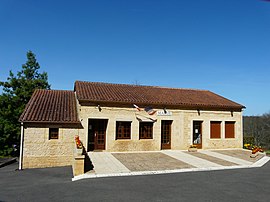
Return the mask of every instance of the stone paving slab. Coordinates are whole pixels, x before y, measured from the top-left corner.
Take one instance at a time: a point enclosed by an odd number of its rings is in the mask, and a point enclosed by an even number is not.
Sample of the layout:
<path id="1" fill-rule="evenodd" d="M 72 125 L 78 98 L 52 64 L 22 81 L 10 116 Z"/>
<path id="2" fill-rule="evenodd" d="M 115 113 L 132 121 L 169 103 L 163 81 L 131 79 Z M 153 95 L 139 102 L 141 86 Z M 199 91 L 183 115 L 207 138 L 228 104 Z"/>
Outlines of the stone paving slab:
<path id="1" fill-rule="evenodd" d="M 200 153 L 206 154 L 206 155 L 215 157 L 227 161 L 240 165 L 251 165 L 252 163 L 252 162 L 241 159 L 234 157 L 226 155 L 213 151 L 205 150 L 201 150 Z"/>
<path id="2" fill-rule="evenodd" d="M 175 159 L 167 155 L 160 152 L 153 152 L 149 153 L 145 152 L 147 153 L 113 153 L 112 155 L 116 158 L 123 164 L 131 171 L 133 172 L 140 171 L 150 171 L 169 170 L 180 169 L 189 168 L 193 168 L 194 166 L 188 164 L 188 163 L 178 160 Z"/>
<path id="3" fill-rule="evenodd" d="M 231 166 L 240 165 L 226 160 L 215 157 L 199 152 L 184 152 L 187 153 L 190 155 L 195 156 L 199 158 L 204 159 L 211 162 L 224 166 Z"/>
<path id="4" fill-rule="evenodd" d="M 120 162 L 115 158 L 113 157 L 111 153 L 107 152 L 89 152 L 88 154 L 94 166 L 94 169 L 95 173 L 99 174 L 114 173 L 124 173 L 129 172 L 131 171 L 127 168 Z"/>
<path id="5" fill-rule="evenodd" d="M 184 151 L 174 150 L 163 150 L 162 152 L 178 160 L 180 160 L 194 166 L 195 167 L 199 168 L 212 167 L 221 167 L 222 165 L 206 160 L 189 154 Z"/>
<path id="6" fill-rule="evenodd" d="M 253 158 L 250 158 L 251 151 L 250 150 L 238 149 L 240 150 L 236 149 L 235 149 L 233 150 L 215 150 L 214 152 L 229 156 L 230 156 L 240 159 L 251 162 L 253 163 L 257 161 L 266 155 L 263 154 L 261 152 L 257 157 Z"/>

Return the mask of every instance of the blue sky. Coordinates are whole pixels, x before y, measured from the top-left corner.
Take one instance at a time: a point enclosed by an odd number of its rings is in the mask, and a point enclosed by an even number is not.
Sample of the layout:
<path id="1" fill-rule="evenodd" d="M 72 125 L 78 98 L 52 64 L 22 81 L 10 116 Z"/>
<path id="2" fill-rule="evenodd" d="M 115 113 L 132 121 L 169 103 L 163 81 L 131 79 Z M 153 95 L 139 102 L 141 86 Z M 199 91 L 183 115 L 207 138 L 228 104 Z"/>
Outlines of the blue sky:
<path id="1" fill-rule="evenodd" d="M 26 61 L 26 51 L 33 50 L 41 67 L 40 72 L 46 71 L 49 76 L 49 82 L 53 89 L 72 89 L 76 80 L 148 85 L 185 88 L 207 89 L 246 106 L 245 115 L 258 115 L 270 111 L 270 83 L 269 79 L 270 71 L 270 2 L 255 0 L 144 0 L 90 0 L 86 1 L 50 0 L 0 0 L 0 80 L 6 80 L 10 70 L 17 72 Z"/>

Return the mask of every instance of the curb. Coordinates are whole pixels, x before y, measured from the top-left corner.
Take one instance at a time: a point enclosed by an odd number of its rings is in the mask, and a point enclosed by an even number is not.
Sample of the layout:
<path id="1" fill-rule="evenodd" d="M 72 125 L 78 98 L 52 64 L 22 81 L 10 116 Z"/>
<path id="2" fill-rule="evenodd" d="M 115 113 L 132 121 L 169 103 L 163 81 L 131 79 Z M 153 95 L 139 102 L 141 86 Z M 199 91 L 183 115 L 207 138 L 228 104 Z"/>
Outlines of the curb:
<path id="1" fill-rule="evenodd" d="M 17 158 L 12 158 L 10 159 L 9 159 L 2 163 L 0 163 L 0 168 L 1 168 L 14 163 L 17 162 Z"/>

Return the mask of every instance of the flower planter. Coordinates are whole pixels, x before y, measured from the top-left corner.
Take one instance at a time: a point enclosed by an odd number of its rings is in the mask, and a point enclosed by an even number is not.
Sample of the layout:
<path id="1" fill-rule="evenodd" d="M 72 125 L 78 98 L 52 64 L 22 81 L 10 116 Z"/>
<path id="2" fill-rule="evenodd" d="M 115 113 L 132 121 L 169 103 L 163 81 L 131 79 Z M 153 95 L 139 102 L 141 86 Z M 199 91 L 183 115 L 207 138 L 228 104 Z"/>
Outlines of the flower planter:
<path id="1" fill-rule="evenodd" d="M 78 155 L 82 155 L 83 153 L 83 145 L 81 141 L 80 140 L 78 135 L 76 135 L 75 138 L 75 149 L 74 153 L 78 156 Z"/>
<path id="2" fill-rule="evenodd" d="M 259 152 L 257 152 L 255 153 L 250 155 L 251 158 L 254 158 L 258 156 L 259 154 Z"/>
<path id="3" fill-rule="evenodd" d="M 82 155 L 83 149 L 82 148 L 80 149 L 76 148 L 75 151 L 77 155 Z"/>
<path id="4" fill-rule="evenodd" d="M 188 148 L 188 151 L 191 152 L 197 152 L 197 148 Z"/>

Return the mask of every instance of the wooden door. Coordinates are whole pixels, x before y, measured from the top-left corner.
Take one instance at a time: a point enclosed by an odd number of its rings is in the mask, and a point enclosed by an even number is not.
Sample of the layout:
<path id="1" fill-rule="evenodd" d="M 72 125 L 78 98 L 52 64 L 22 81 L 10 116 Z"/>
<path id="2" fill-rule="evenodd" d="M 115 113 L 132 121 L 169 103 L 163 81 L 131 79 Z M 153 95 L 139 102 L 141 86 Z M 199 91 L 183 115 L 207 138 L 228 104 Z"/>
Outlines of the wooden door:
<path id="1" fill-rule="evenodd" d="M 108 119 L 89 119 L 89 124 L 88 137 L 89 135 L 88 142 L 88 151 L 99 150 L 105 150 L 106 140 L 106 132 Z"/>
<path id="2" fill-rule="evenodd" d="M 202 148 L 202 121 L 193 121 L 193 140 L 192 138 L 193 145 L 194 145 L 198 146 L 196 147 L 200 149 Z"/>
<path id="3" fill-rule="evenodd" d="M 161 123 L 161 149 L 171 149 L 171 127 L 172 121 L 168 120 L 162 120 Z"/>

